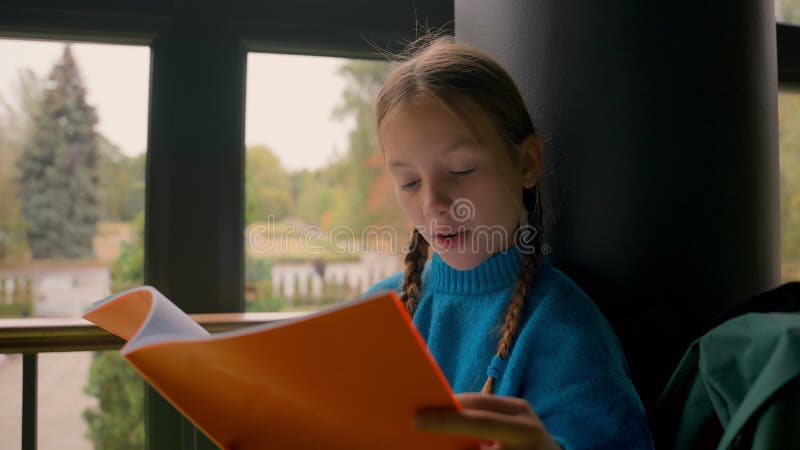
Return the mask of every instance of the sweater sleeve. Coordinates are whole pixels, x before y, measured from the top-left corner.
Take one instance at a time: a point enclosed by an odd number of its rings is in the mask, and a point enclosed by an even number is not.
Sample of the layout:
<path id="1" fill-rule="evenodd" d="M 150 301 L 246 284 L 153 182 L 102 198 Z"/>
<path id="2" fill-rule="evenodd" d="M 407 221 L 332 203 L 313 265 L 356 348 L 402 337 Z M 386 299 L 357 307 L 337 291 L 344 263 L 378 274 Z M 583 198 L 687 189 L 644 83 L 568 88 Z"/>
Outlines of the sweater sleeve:
<path id="1" fill-rule="evenodd" d="M 599 449 L 652 449 L 653 445 L 643 406 L 632 384 L 620 345 L 609 324 L 588 297 L 575 285 L 541 300 L 518 342 L 527 358 L 526 367 L 521 382 L 522 396 L 528 400 L 552 436 L 566 450 Z"/>
<path id="2" fill-rule="evenodd" d="M 403 272 L 398 272 L 380 281 L 372 286 L 363 293 L 360 298 L 365 298 L 382 291 L 393 290 L 399 294 L 401 289 Z"/>

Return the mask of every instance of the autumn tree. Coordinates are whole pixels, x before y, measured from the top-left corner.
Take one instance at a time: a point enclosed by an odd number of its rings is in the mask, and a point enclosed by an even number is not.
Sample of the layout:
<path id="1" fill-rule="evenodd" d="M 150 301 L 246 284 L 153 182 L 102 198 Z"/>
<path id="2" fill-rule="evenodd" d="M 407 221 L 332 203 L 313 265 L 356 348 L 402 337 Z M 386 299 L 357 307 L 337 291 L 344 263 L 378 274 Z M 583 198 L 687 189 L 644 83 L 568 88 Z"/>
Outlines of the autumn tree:
<path id="1" fill-rule="evenodd" d="M 355 126 L 350 133 L 346 156 L 342 161 L 327 168 L 331 177 L 343 180 L 346 191 L 344 197 L 347 203 L 347 208 L 340 208 L 348 211 L 353 219 L 348 224 L 354 227 L 356 232 L 360 232 L 368 225 L 376 224 L 402 227 L 405 221 L 395 203 L 392 184 L 381 157 L 377 151 L 378 143 L 374 115 L 374 103 L 380 87 L 392 68 L 388 62 L 380 61 L 353 60 L 346 63 L 340 67 L 339 74 L 345 78 L 346 86 L 342 95 L 342 101 L 334 111 L 334 117 L 341 119 L 352 116 Z"/>

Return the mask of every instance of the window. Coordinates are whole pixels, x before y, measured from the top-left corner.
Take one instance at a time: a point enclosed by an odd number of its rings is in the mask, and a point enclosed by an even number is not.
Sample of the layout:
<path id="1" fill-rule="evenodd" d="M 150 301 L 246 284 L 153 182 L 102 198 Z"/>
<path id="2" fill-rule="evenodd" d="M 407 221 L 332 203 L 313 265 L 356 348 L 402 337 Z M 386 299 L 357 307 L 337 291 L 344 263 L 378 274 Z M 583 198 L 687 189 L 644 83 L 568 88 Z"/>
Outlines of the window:
<path id="1" fill-rule="evenodd" d="M 0 69 L 0 271 L 0 317 L 44 317 L 77 318 L 93 301 L 142 282 L 143 260 L 142 240 L 149 54 L 148 47 L 14 40 L 4 39 L 0 41 L 0 57 L 5 62 Z M 38 440 L 40 449 L 94 447 L 87 435 L 91 428 L 113 430 L 105 424 L 90 425 L 102 388 L 98 383 L 117 383 L 118 376 L 131 376 L 131 368 L 116 369 L 116 351 L 94 355 L 87 353 L 55 353 L 39 355 L 39 414 Z M 0 355 L 0 397 L 15 407 L 4 408 L 2 422 L 14 425 L 16 431 L 5 441 L 17 446 L 21 397 L 20 381 L 21 355 Z M 85 388 L 97 394 L 87 396 Z"/>
<path id="2" fill-rule="evenodd" d="M 0 354 L 0 398 L 0 402 L 3 406 L 0 410 L 0 436 L 4 436 L 0 446 L 4 450 L 18 450 L 21 437 L 21 432 L 20 428 L 22 399 L 22 355 L 16 354 L 10 355 Z"/>
<path id="3" fill-rule="evenodd" d="M 780 23 L 793 24 L 800 24 L 800 1 L 796 0 L 774 0 L 776 21 Z"/>
<path id="4" fill-rule="evenodd" d="M 800 279 L 800 94 L 790 91 L 781 91 L 779 95 L 779 128 L 781 219 L 781 276 L 782 282 L 786 282 Z"/>
<path id="5" fill-rule="evenodd" d="M 268 311 L 313 309 L 357 296 L 374 283 L 402 268 L 402 246 L 406 244 L 411 230 L 395 203 L 392 187 L 376 148 L 372 109 L 376 94 L 390 67 L 387 62 L 336 58 L 251 53 L 248 57 L 247 85 L 245 207 L 246 306 L 248 311 Z"/>

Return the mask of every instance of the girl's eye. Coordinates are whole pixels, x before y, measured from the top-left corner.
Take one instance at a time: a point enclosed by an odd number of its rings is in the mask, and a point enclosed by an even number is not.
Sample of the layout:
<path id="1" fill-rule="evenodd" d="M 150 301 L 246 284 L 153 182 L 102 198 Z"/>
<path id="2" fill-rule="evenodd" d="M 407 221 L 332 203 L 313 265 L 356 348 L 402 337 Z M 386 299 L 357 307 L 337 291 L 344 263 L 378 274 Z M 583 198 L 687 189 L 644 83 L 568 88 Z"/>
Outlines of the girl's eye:
<path id="1" fill-rule="evenodd" d="M 453 171 L 449 172 L 453 175 L 460 176 L 466 176 L 472 174 L 476 170 L 473 168 L 469 169 L 460 171 Z"/>
<path id="2" fill-rule="evenodd" d="M 414 181 L 403 184 L 400 186 L 402 190 L 408 190 L 413 188 L 419 181 L 420 180 L 414 180 Z"/>

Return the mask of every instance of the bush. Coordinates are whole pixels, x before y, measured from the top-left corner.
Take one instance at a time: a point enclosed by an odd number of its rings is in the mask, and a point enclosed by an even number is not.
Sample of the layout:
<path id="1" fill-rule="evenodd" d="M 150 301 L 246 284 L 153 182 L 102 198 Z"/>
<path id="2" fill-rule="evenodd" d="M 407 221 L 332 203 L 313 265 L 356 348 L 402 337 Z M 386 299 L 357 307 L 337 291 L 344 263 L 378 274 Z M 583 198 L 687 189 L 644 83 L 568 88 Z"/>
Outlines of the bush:
<path id="1" fill-rule="evenodd" d="M 32 314 L 32 304 L 0 304 L 0 317 L 8 317 L 12 318 L 25 317 L 30 317 Z"/>
<path id="2" fill-rule="evenodd" d="M 272 312 L 284 310 L 284 300 L 280 298 L 276 298 L 271 296 L 269 297 L 262 297 L 246 303 L 246 312 Z"/>
<path id="3" fill-rule="evenodd" d="M 90 367 L 89 381 L 84 390 L 89 395 L 96 397 L 99 403 L 98 408 L 84 409 L 83 416 L 89 430 L 88 436 L 94 444 L 95 450 L 142 450 L 145 445 L 144 420 L 144 383 L 135 371 L 118 353 L 114 352 L 99 352 L 95 354 Z"/>
<path id="4" fill-rule="evenodd" d="M 90 368 L 89 379 L 84 391 L 98 400 L 98 407 L 84 410 L 83 417 L 89 429 L 88 436 L 94 444 L 95 450 L 140 450 L 145 447 L 144 416 L 144 382 L 138 374 L 117 352 L 95 352 Z M 111 284 L 111 292 L 118 292 L 143 283 L 143 265 L 144 253 L 142 242 L 144 217 L 141 212 L 132 222 L 135 235 L 134 243 L 123 245 L 120 255 L 110 264 Z"/>

